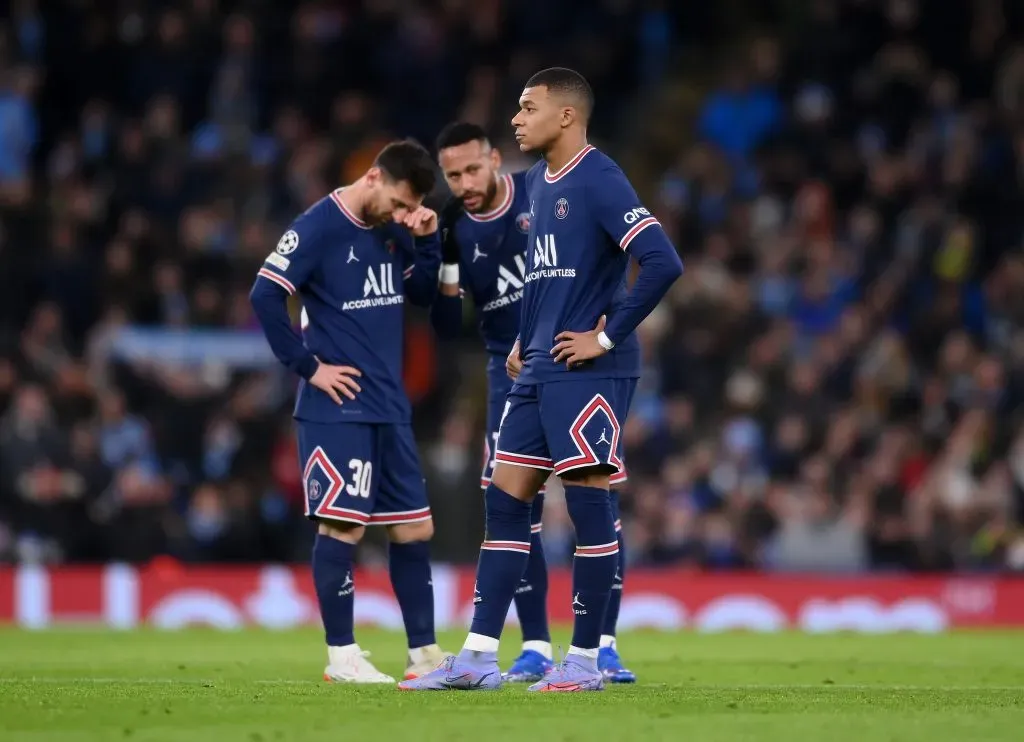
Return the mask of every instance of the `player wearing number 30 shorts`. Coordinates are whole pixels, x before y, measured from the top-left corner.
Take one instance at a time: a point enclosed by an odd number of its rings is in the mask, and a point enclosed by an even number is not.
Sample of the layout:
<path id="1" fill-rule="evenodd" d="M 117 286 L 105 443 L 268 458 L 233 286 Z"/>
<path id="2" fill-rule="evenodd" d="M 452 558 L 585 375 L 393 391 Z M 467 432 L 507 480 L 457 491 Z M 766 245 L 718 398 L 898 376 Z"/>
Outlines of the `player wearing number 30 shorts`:
<path id="1" fill-rule="evenodd" d="M 405 298 L 427 307 L 436 295 L 440 255 L 436 214 L 420 204 L 435 183 L 434 166 L 428 153 L 413 141 L 388 144 L 360 180 L 323 198 L 295 220 L 260 269 L 250 297 L 271 348 L 282 363 L 300 376 L 295 410 L 307 516 L 318 524 L 311 565 L 329 652 L 325 680 L 354 683 L 394 683 L 394 678 L 372 666 L 354 639 L 354 551 L 367 525 L 385 525 L 389 536 L 389 572 L 406 628 L 408 643 L 406 677 L 415 677 L 434 669 L 446 657 L 436 645 L 429 543 L 433 532 L 430 509 L 410 424 L 411 410 L 401 381 Z M 302 335 L 293 330 L 287 311 L 286 296 L 296 294 L 303 300 Z"/>

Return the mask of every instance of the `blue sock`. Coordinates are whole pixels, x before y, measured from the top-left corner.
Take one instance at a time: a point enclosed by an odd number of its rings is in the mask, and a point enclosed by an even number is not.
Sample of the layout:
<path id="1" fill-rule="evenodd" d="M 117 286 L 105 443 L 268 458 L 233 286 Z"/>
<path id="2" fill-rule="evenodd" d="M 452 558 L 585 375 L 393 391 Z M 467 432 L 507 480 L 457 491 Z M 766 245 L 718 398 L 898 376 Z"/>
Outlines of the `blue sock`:
<path id="1" fill-rule="evenodd" d="M 611 490 L 610 495 L 613 519 L 615 526 L 619 550 L 617 564 L 617 569 L 605 617 L 602 636 L 615 637 L 623 592 L 623 585 L 625 569 L 625 556 L 623 535 L 621 530 L 618 492 Z"/>
<path id="2" fill-rule="evenodd" d="M 564 490 L 567 508 L 575 529 L 577 546 L 573 563 L 572 607 L 575 615 L 572 648 L 597 651 L 618 561 L 618 549 L 608 491 L 598 488 L 567 485 Z"/>
<path id="3" fill-rule="evenodd" d="M 548 573 L 544 554 L 540 529 L 543 512 L 543 494 L 538 494 L 532 504 L 531 519 L 531 548 L 525 573 L 516 590 L 515 603 L 524 641 L 537 641 L 550 642 L 547 606 L 548 584 Z"/>
<path id="4" fill-rule="evenodd" d="M 524 573 L 529 558 L 531 505 L 513 497 L 492 483 L 485 492 L 486 516 L 486 536 L 480 552 L 474 598 L 475 607 L 470 633 L 498 640 L 517 587 Z"/>
<path id="5" fill-rule="evenodd" d="M 389 572 L 394 592 L 400 606 L 410 649 L 427 646 L 436 643 L 434 619 L 434 598 L 431 578 L 430 551 L 429 543 L 423 541 L 410 543 L 389 543 Z"/>
<path id="6" fill-rule="evenodd" d="M 354 586 L 352 573 L 354 545 L 322 534 L 317 534 L 312 551 L 312 572 L 324 627 L 326 644 L 335 647 L 347 646 L 355 643 L 353 632 L 354 610 Z"/>

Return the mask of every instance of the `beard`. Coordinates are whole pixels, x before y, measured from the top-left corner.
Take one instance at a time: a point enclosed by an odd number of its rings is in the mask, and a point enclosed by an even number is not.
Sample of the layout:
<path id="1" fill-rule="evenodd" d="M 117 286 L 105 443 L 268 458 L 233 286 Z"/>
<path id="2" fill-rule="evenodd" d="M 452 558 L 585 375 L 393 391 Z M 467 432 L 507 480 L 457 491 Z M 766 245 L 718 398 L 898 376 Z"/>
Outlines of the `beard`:
<path id="1" fill-rule="evenodd" d="M 496 177 L 491 179 L 485 192 L 482 196 L 479 207 L 473 210 L 472 213 L 484 213 L 490 210 L 495 206 L 494 202 L 496 198 L 498 178 Z M 479 192 L 469 192 L 463 195 L 463 203 L 467 198 L 475 196 L 481 196 Z"/>
<path id="2" fill-rule="evenodd" d="M 370 202 L 365 209 L 362 217 L 367 224 L 371 226 L 380 226 L 391 220 L 391 214 L 384 214 L 384 210 L 378 210 L 374 204 Z"/>

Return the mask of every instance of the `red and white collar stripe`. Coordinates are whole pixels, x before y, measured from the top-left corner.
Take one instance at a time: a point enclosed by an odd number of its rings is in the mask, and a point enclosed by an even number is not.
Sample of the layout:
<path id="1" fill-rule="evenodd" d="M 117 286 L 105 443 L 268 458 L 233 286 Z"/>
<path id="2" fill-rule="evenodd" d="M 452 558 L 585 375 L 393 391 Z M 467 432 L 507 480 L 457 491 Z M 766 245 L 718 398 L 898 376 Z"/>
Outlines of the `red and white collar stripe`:
<path id="1" fill-rule="evenodd" d="M 356 226 L 361 229 L 370 229 L 369 225 L 353 213 L 346 205 L 341 198 L 341 194 L 344 189 L 340 188 L 331 193 L 330 197 L 346 218 L 347 218 Z"/>
<path id="2" fill-rule="evenodd" d="M 577 166 L 589 152 L 596 148 L 588 144 L 555 173 L 551 173 L 549 168 L 545 168 L 544 178 L 547 183 L 552 183 L 556 182 L 565 176 Z"/>
<path id="3" fill-rule="evenodd" d="M 514 182 L 511 174 L 505 174 L 502 178 L 505 185 L 505 195 L 501 203 L 494 209 L 489 212 L 475 215 L 467 212 L 467 216 L 474 221 L 479 222 L 487 222 L 495 220 L 506 214 L 509 210 L 513 202 L 514 196 Z"/>

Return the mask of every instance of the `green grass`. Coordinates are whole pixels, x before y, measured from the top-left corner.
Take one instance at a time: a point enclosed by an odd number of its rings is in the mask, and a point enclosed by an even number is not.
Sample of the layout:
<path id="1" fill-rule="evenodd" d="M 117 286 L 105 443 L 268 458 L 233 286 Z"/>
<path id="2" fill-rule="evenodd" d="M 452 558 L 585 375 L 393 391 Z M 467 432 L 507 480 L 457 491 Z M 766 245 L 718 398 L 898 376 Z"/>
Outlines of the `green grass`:
<path id="1" fill-rule="evenodd" d="M 0 739 L 5 742 L 95 740 L 213 740 L 217 742 L 455 740 L 546 742 L 550 740 L 677 740 L 681 741 L 792 740 L 926 742 L 1024 739 L 1024 634 L 966 633 L 936 636 L 861 636 L 634 634 L 621 638 L 622 653 L 639 675 L 639 685 L 612 687 L 603 693 L 536 696 L 509 685 L 498 693 L 400 693 L 391 688 L 325 685 L 318 680 L 325 660 L 318 633 L 308 631 L 284 633 L 191 631 L 179 633 L 72 631 L 32 633 L 0 630 Z M 402 639 L 397 635 L 363 630 L 358 635 L 381 669 L 399 675 L 404 657 Z M 464 635 L 444 635 L 443 646 L 456 649 Z M 516 651 L 514 629 L 506 641 L 506 658 Z"/>

